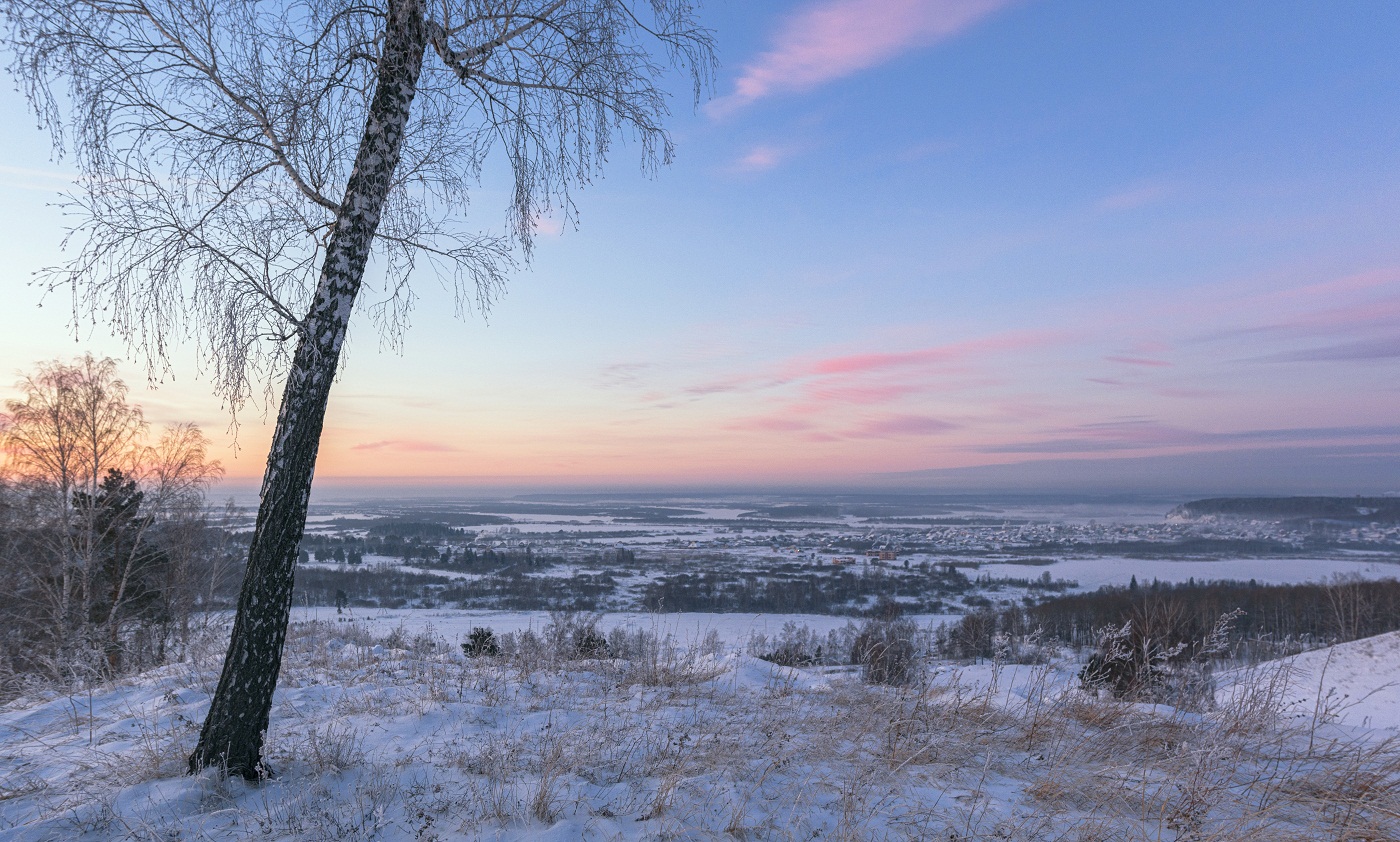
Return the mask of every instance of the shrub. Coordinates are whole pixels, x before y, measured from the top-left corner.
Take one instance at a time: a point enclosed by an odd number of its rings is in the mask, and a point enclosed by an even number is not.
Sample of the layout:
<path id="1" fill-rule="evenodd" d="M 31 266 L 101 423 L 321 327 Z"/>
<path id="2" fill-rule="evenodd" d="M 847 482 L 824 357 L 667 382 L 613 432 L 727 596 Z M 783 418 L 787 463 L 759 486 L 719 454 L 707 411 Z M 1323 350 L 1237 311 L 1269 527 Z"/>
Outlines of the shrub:
<path id="1" fill-rule="evenodd" d="M 823 655 L 823 647 L 815 632 L 807 624 L 800 625 L 793 621 L 786 621 L 779 636 L 773 641 L 771 648 L 762 645 L 768 642 L 764 638 L 755 657 L 784 666 L 797 667 L 810 666 L 822 663 Z"/>
<path id="2" fill-rule="evenodd" d="M 1212 706 L 1214 685 L 1210 673 L 1210 659 L 1220 654 L 1228 645 L 1232 628 L 1243 612 L 1237 610 L 1221 615 L 1211 630 L 1196 640 L 1183 639 L 1181 625 L 1169 621 L 1178 615 L 1168 615 L 1168 622 L 1160 622 L 1161 617 L 1143 616 L 1128 619 L 1123 625 L 1100 630 L 1097 650 L 1079 673 L 1082 688 L 1096 691 L 1105 689 L 1118 699 L 1168 704 L 1182 709 L 1199 710 Z"/>
<path id="3" fill-rule="evenodd" d="M 586 658 L 600 658 L 607 657 L 610 650 L 608 641 L 599 630 L 591 625 L 574 629 L 572 636 L 572 645 L 574 653 L 579 657 Z"/>
<path id="4" fill-rule="evenodd" d="M 464 654 L 468 657 L 499 656 L 501 649 L 493 630 L 489 628 L 474 627 L 470 633 L 467 641 L 461 644 Z"/>
<path id="5" fill-rule="evenodd" d="M 543 630 L 544 637 L 555 656 L 566 660 L 580 658 L 604 658 L 609 656 L 609 646 L 606 636 L 597 628 L 602 616 L 595 614 L 581 614 L 570 611 L 551 612 L 549 621 Z"/>
<path id="6" fill-rule="evenodd" d="M 857 636 L 851 650 L 851 661 L 861 666 L 863 679 L 869 683 L 892 685 L 903 685 L 911 683 L 919 674 L 919 666 L 914 640 L 918 632 L 914 623 L 906 619 L 880 620 L 873 619 L 866 622 Z"/>

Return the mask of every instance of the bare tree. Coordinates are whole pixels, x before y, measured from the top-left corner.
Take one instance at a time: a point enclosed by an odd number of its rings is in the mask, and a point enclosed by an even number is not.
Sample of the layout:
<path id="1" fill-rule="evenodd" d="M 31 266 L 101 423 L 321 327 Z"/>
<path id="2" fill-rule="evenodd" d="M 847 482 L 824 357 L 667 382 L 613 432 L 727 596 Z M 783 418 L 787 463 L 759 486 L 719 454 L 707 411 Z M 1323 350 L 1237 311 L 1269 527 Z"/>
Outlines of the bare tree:
<path id="1" fill-rule="evenodd" d="M 6 402 L 10 417 L 4 440 L 10 471 L 26 492 L 36 546 L 28 561 L 35 568 L 29 577 L 42 601 L 39 613 L 52 627 L 54 636 L 61 644 L 58 663 L 64 670 L 80 671 L 98 668 L 87 657 L 98 650 L 93 618 L 96 613 L 104 531 L 112 525 L 99 524 L 100 508 L 79 501 L 96 501 L 108 473 L 129 474 L 135 469 L 138 442 L 147 429 L 139 408 L 128 405 L 126 385 L 116 376 L 115 362 L 87 355 L 70 365 L 57 361 L 45 363 L 17 384 L 25 398 Z"/>
<path id="2" fill-rule="evenodd" d="M 368 309 L 390 341 L 397 341 L 415 300 L 408 279 L 423 261 L 455 292 L 458 310 L 489 306 L 519 254 L 528 260 L 535 223 L 545 213 L 573 214 L 572 194 L 598 171 L 618 136 L 639 141 L 645 169 L 669 162 L 673 147 L 661 124 L 668 110 L 661 79 L 673 66 L 689 73 L 697 100 L 715 61 L 709 34 L 696 21 L 692 0 L 219 0 L 1 0 L 15 57 L 12 67 L 58 147 L 72 150 L 84 176 L 70 202 L 81 240 L 73 260 L 46 275 L 49 285 L 71 288 L 79 313 L 101 313 L 159 369 L 177 327 L 194 336 L 227 403 L 236 410 L 262 385 L 285 379 L 243 588 L 224 669 L 190 769 L 214 765 L 252 779 L 266 774 L 260 757 L 289 614 L 294 568 L 327 400 L 353 309 L 366 288 L 372 296 Z M 512 182 L 503 232 L 463 235 L 459 221 L 491 155 L 498 154 Z M 64 121 L 59 92 L 70 102 L 71 122 Z"/>
<path id="3" fill-rule="evenodd" d="M 207 459 L 207 440 L 193 424 L 168 428 L 154 446 L 145 445 L 147 427 L 139 407 L 131 406 L 113 360 L 85 356 L 71 363 L 46 362 L 18 383 L 24 397 L 5 401 L 9 416 L 0 438 L 12 484 L 6 496 L 10 513 L 0 551 L 0 568 L 11 587 L 5 600 L 11 625 L 29 627 L 30 661 L 45 660 L 51 678 L 72 679 L 120 671 L 129 626 L 147 624 L 154 615 L 168 616 L 172 552 L 187 562 L 190 548 L 171 540 L 178 526 L 203 510 L 203 492 L 220 473 L 220 465 Z M 191 542 L 203 538 L 186 529 L 180 539 Z"/>

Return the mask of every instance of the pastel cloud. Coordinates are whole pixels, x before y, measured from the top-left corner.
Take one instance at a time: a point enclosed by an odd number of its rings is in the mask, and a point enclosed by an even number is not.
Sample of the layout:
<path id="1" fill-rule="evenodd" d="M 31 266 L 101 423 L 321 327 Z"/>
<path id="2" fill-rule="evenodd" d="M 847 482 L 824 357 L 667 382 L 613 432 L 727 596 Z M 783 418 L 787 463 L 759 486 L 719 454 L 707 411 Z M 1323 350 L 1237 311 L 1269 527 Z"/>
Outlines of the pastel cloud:
<path id="1" fill-rule="evenodd" d="M 438 443 L 419 440 L 403 439 L 394 439 L 362 443 L 352 446 L 350 450 L 361 451 L 385 451 L 409 453 L 435 453 L 458 452 L 457 448 Z"/>
<path id="2" fill-rule="evenodd" d="M 792 432 L 810 429 L 811 425 L 805 421 L 786 414 L 776 414 L 735 420 L 725 425 L 726 429 L 744 432 Z"/>
<path id="3" fill-rule="evenodd" d="M 1145 367 L 1167 367 L 1173 364 L 1167 361 L 1157 359 L 1142 357 L 1135 357 L 1116 355 L 1111 356 L 1105 356 L 1105 360 L 1126 365 Z"/>
<path id="4" fill-rule="evenodd" d="M 923 391 L 921 386 L 900 383 L 884 384 L 814 384 L 807 392 L 811 399 L 822 404 L 845 404 L 862 405 L 886 403 Z"/>
<path id="5" fill-rule="evenodd" d="M 719 116 L 777 92 L 808 90 L 828 82 L 878 65 L 904 52 L 942 41 L 961 33 L 991 13 L 1008 4 L 1008 0 L 829 0 L 808 6 L 784 22 L 775 37 L 771 48 L 745 67 L 731 94 L 713 101 L 709 113 Z"/>
<path id="6" fill-rule="evenodd" d="M 830 357 L 818 360 L 805 367 L 804 375 L 816 375 L 853 374 L 880 370 L 946 364 L 985 354 L 1025 350 L 1053 343 L 1060 338 L 1058 334 L 1039 332 L 1013 332 L 970 341 L 899 352 L 876 352 Z"/>
<path id="7" fill-rule="evenodd" d="M 1277 299 L 1301 299 L 1309 303 L 1316 300 L 1331 298 L 1341 294 L 1372 290 L 1378 288 L 1393 287 L 1400 283 L 1400 271 L 1390 267 L 1384 267 L 1358 272 L 1336 278 L 1295 287 L 1272 293 L 1271 297 Z"/>
<path id="8" fill-rule="evenodd" d="M 742 172 L 761 172 L 775 168 L 787 158 L 787 151 L 779 147 L 770 145 L 759 145 L 754 147 L 736 162 L 735 169 Z"/>
<path id="9" fill-rule="evenodd" d="M 726 429 L 741 432 L 776 433 L 804 433 L 803 438 L 810 441 L 835 441 L 845 439 L 876 439 L 938 435 L 957 429 L 959 425 L 938 418 L 920 415 L 891 415 L 870 419 L 840 432 L 828 432 L 815 429 L 812 423 L 801 416 L 814 414 L 811 406 L 793 406 L 769 415 L 738 419 L 725 425 Z"/>
<path id="10" fill-rule="evenodd" d="M 871 420 L 846 433 L 847 438 L 880 438 L 937 435 L 957 429 L 959 425 L 933 417 L 914 415 L 896 415 Z"/>
<path id="11" fill-rule="evenodd" d="M 1372 340 L 1343 343 L 1322 347 L 1275 354 L 1259 358 L 1259 361 L 1272 362 L 1362 361 L 1400 358 L 1400 335 Z"/>
<path id="12" fill-rule="evenodd" d="M 618 363 L 604 366 L 597 377 L 597 385 L 602 388 L 636 387 L 640 383 L 641 377 L 645 372 L 654 366 L 650 363 Z"/>
<path id="13" fill-rule="evenodd" d="M 978 448 L 986 453 L 1087 453 L 1185 447 L 1216 447 L 1233 445 L 1303 443 L 1349 443 L 1400 438 L 1400 426 L 1368 425 L 1328 427 L 1243 430 L 1219 433 L 1201 431 L 1145 420 L 1080 425 L 1065 431 L 1063 438 L 1009 443 Z"/>

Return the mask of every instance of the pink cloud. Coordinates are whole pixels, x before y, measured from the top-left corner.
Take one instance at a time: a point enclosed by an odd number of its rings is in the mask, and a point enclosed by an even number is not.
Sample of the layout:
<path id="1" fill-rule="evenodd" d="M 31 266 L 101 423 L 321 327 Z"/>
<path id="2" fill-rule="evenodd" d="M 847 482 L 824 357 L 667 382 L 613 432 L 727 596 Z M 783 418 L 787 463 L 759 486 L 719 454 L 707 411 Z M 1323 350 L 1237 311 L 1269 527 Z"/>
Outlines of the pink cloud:
<path id="1" fill-rule="evenodd" d="M 725 429 L 747 432 L 791 432 L 809 429 L 811 425 L 807 422 L 784 413 L 780 415 L 763 416 L 736 420 L 725 425 Z"/>
<path id="2" fill-rule="evenodd" d="M 742 172 L 760 172 L 772 169 L 782 163 L 787 157 L 787 151 L 779 147 L 768 145 L 760 145 L 753 148 L 737 162 L 734 168 Z"/>
<path id="3" fill-rule="evenodd" d="M 719 396 L 756 393 L 803 384 L 804 399 L 787 407 L 789 414 L 820 414 L 836 406 L 888 403 L 936 388 L 932 382 L 918 382 L 928 374 L 946 375 L 975 372 L 983 357 L 1039 349 L 1074 338 L 1064 332 L 1028 331 L 1001 334 L 979 339 L 906 351 L 861 353 L 819 358 L 794 358 L 761 372 L 727 374 L 683 388 L 680 393 L 689 401 Z M 963 382 L 963 387 L 996 385 L 1004 381 L 984 378 L 975 382 Z M 946 381 L 937 388 L 947 388 Z"/>
<path id="4" fill-rule="evenodd" d="M 750 375 L 739 374 L 720 378 L 683 389 L 684 394 L 701 397 L 716 394 L 721 394 L 752 391 L 781 383 Z"/>
<path id="5" fill-rule="evenodd" d="M 1173 365 L 1171 362 L 1162 360 L 1140 357 L 1118 356 L 1104 356 L 1105 360 L 1122 364 L 1145 367 L 1168 367 Z"/>
<path id="6" fill-rule="evenodd" d="M 377 451 L 382 450 L 400 452 L 423 452 L 427 453 L 440 452 L 457 452 L 457 448 L 433 442 L 417 440 L 381 440 L 354 445 L 349 449 L 359 451 Z"/>
<path id="7" fill-rule="evenodd" d="M 845 434 L 852 438 L 876 438 L 937 435 L 958 428 L 958 425 L 934 417 L 907 415 L 898 415 L 876 419 L 865 423 Z"/>
<path id="8" fill-rule="evenodd" d="M 1307 308 L 1276 316 L 1268 321 L 1260 321 L 1251 326 L 1230 328 L 1202 335 L 1200 338 L 1211 341 L 1247 336 L 1270 336 L 1283 339 L 1299 339 L 1321 337 L 1334 337 L 1338 339 L 1355 339 L 1368 331 L 1387 333 L 1400 318 L 1400 296 L 1389 296 L 1322 309 L 1315 303 Z M 1325 296 L 1319 294 L 1319 299 L 1326 300 Z"/>
<path id="9" fill-rule="evenodd" d="M 829 0 L 807 7 L 784 22 L 773 41 L 773 47 L 745 67 L 732 93 L 711 103 L 710 114 L 720 116 L 775 92 L 805 90 L 877 65 L 907 51 L 951 38 L 1007 4 L 1009 0 Z"/>
<path id="10" fill-rule="evenodd" d="M 1273 293 L 1273 297 L 1281 299 L 1301 298 L 1310 301 L 1322 297 L 1330 297 L 1340 293 L 1353 292 L 1397 285 L 1400 281 L 1400 271 L 1388 267 L 1360 272 L 1329 280 L 1287 289 Z"/>
<path id="11" fill-rule="evenodd" d="M 1022 332 L 1006 334 L 975 340 L 902 352 L 878 352 L 826 358 L 811 364 L 805 373 L 811 375 L 847 374 L 879 370 L 953 362 L 980 354 L 1022 350 L 1045 345 L 1059 339 L 1058 335 L 1039 332 Z"/>
<path id="12" fill-rule="evenodd" d="M 863 405 L 885 403 L 922 391 L 921 387 L 907 384 L 865 385 L 848 385 L 819 384 L 813 386 L 807 391 L 812 400 L 827 404 L 848 404 Z"/>

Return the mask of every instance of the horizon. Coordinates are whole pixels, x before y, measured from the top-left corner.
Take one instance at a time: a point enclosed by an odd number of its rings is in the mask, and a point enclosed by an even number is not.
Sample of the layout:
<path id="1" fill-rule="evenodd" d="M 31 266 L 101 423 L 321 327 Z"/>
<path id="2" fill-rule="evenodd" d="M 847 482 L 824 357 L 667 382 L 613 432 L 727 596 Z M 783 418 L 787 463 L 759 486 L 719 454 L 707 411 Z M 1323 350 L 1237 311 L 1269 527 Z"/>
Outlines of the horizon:
<path id="1" fill-rule="evenodd" d="M 712 99 L 691 111 L 682 82 L 673 79 L 676 163 L 649 180 L 636 171 L 637 148 L 622 143 L 602 178 L 578 195 L 578 220 L 542 219 L 533 268 L 517 272 L 489 316 L 453 320 L 451 297 L 425 272 L 416 278 L 420 298 L 400 351 L 382 346 L 363 302 L 322 436 L 316 497 L 354 486 L 413 488 L 814 489 L 922 494 L 1400 494 L 1400 245 L 1392 233 L 1400 213 L 1400 64 L 1394 62 L 1400 7 L 1385 2 L 1290 7 L 1189 2 L 1153 9 L 1023 0 L 814 0 L 765 4 L 711 3 L 700 14 L 718 37 L 722 63 Z M 59 291 L 45 297 L 24 278 L 61 260 L 62 214 L 52 204 L 74 170 L 52 157 L 18 93 L 6 88 L 0 241 L 9 257 L 9 292 L 0 311 L 0 373 L 88 351 L 114 357 L 152 424 L 198 422 L 229 474 L 220 488 L 257 488 L 272 426 L 265 407 L 245 406 L 235 428 L 183 337 L 157 389 L 143 387 L 146 368 Z M 467 230 L 499 230 L 505 194 L 487 170 Z"/>

